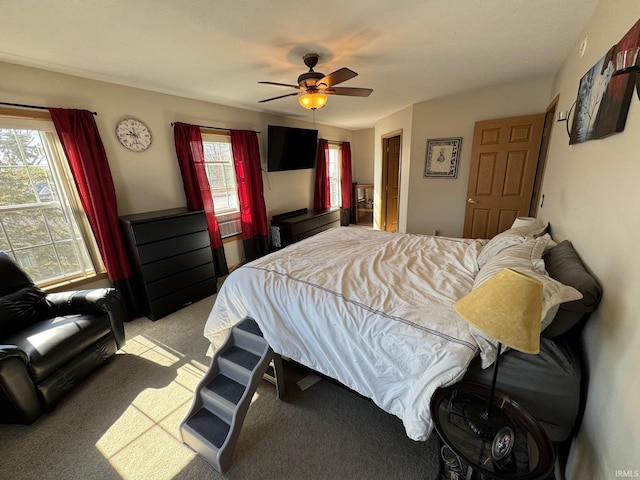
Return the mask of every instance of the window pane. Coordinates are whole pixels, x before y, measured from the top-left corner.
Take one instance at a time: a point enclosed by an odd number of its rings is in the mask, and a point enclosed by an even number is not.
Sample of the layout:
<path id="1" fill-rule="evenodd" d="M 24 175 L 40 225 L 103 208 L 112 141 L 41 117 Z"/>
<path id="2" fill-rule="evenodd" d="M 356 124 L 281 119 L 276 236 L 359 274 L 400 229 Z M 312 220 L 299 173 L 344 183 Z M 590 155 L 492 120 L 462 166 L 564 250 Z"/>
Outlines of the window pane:
<path id="1" fill-rule="evenodd" d="M 7 252 L 11 251 L 10 250 L 10 245 L 2 224 L 2 222 L 0 222 L 0 250 Z"/>
<path id="2" fill-rule="evenodd" d="M 85 271 L 87 266 L 79 254 L 73 241 L 69 241 L 57 243 L 55 246 L 62 269 L 68 274 L 81 274 Z"/>
<path id="3" fill-rule="evenodd" d="M 224 169 L 222 165 L 218 164 L 208 164 L 207 167 L 207 174 L 211 188 L 213 189 L 223 187 L 225 186 L 224 173 Z"/>
<path id="4" fill-rule="evenodd" d="M 51 239 L 42 212 L 38 209 L 26 209 L 2 214 L 2 222 L 11 244 L 14 249 L 23 249 L 31 246 L 51 243 Z"/>
<path id="5" fill-rule="evenodd" d="M 64 241 L 73 237 L 73 233 L 69 224 L 63 213 L 62 209 L 58 207 L 54 207 L 43 210 L 47 225 L 53 241 L 56 242 Z"/>
<path id="6" fill-rule="evenodd" d="M 339 157 L 340 147 L 332 145 L 329 146 L 329 158 L 328 162 L 329 172 L 329 177 L 330 197 L 331 207 L 341 207 L 340 172 Z"/>
<path id="7" fill-rule="evenodd" d="M 36 246 L 23 250 L 18 250 L 14 251 L 15 256 L 17 261 L 36 283 L 46 281 L 50 279 L 61 277 L 62 272 L 55 249 L 52 244 L 43 246 Z"/>
<path id="8" fill-rule="evenodd" d="M 230 140 L 223 135 L 213 135 L 203 134 L 203 144 L 205 156 L 206 170 L 212 194 L 214 208 L 220 227 L 221 234 L 223 238 L 241 233 L 241 224 L 240 220 L 236 178 Z"/>
<path id="9" fill-rule="evenodd" d="M 96 271 L 70 206 L 60 178 L 63 172 L 55 168 L 66 168 L 58 158 L 60 149 L 55 135 L 35 130 L 1 128 L 0 133 L 0 248 L 12 255 L 37 283 L 50 282 L 92 274 Z M 68 195 L 77 195 L 76 191 L 69 191 Z"/>
<path id="10" fill-rule="evenodd" d="M 25 204 L 37 202 L 37 196 L 35 190 L 32 185 L 29 175 L 28 168 L 24 167 L 6 166 L 0 167 L 0 206 L 6 206 L 18 204 Z"/>

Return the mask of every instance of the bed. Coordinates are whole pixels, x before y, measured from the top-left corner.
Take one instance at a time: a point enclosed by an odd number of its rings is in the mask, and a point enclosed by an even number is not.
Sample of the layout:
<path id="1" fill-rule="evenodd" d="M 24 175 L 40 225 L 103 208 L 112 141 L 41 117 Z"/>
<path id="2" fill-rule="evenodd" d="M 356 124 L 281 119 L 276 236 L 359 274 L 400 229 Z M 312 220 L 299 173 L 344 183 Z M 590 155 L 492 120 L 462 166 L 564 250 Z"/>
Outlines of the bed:
<path id="1" fill-rule="evenodd" d="M 233 325 L 247 317 L 254 318 L 274 351 L 314 370 L 335 379 L 355 391 L 373 400 L 380 408 L 400 418 L 409 437 L 419 441 L 427 440 L 433 427 L 429 411 L 430 398 L 437 388 L 455 383 L 463 378 L 476 358 L 481 372 L 495 360 L 495 343 L 470 327 L 452 308 L 453 303 L 476 287 L 507 263 L 512 267 L 545 279 L 545 302 L 541 323 L 546 327 L 552 324 L 561 304 L 582 299 L 582 294 L 577 289 L 554 280 L 547 275 L 542 257 L 552 244 L 545 226 L 514 228 L 488 241 L 383 232 L 353 227 L 334 228 L 249 263 L 236 270 L 225 279 L 205 326 L 204 333 L 211 343 L 210 353 L 223 343 Z"/>

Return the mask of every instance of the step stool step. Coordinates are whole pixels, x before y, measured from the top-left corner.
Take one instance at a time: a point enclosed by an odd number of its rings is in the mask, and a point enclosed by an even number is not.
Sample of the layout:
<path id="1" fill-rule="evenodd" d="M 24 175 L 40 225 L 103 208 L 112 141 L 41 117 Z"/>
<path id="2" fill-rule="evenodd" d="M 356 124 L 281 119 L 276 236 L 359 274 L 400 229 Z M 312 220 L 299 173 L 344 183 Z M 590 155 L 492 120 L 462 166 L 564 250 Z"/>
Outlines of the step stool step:
<path id="1" fill-rule="evenodd" d="M 230 425 L 228 424 L 212 413 L 205 409 L 200 409 L 196 414 L 189 419 L 186 423 L 191 429 L 218 449 L 223 445 L 229 433 Z"/>
<path id="2" fill-rule="evenodd" d="M 211 382 L 206 385 L 206 389 L 213 392 L 228 401 L 233 405 L 237 405 L 245 391 L 245 386 L 224 375 L 219 374 Z"/>
<path id="3" fill-rule="evenodd" d="M 248 318 L 235 326 L 239 329 L 261 337 L 263 336 L 262 332 L 259 327 L 256 321 L 253 319 Z"/>
<path id="4" fill-rule="evenodd" d="M 244 349 L 238 347 L 234 345 L 221 355 L 220 359 L 224 359 L 242 367 L 247 370 L 252 371 L 259 362 L 261 357 L 250 352 Z"/>

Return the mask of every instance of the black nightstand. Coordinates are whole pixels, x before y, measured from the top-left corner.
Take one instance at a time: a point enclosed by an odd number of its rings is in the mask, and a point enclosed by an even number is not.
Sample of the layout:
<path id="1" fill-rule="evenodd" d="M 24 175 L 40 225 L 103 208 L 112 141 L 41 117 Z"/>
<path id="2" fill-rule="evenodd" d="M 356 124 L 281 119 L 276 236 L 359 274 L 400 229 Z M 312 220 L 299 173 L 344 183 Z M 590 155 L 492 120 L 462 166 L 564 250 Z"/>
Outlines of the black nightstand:
<path id="1" fill-rule="evenodd" d="M 468 413 L 477 410 L 477 406 L 487 405 L 490 389 L 482 385 L 470 383 L 460 383 L 436 390 L 431 400 L 430 409 L 436 431 L 444 443 L 449 446 L 474 473 L 474 478 L 524 480 L 547 479 L 553 470 L 555 459 L 554 449 L 550 440 L 542 428 L 526 410 L 507 396 L 496 391 L 492 409 L 500 415 L 510 437 L 506 443 L 510 445 L 510 453 L 503 456 L 496 453 L 492 456 L 493 433 L 483 435 L 473 432 L 478 430 L 477 419 Z"/>

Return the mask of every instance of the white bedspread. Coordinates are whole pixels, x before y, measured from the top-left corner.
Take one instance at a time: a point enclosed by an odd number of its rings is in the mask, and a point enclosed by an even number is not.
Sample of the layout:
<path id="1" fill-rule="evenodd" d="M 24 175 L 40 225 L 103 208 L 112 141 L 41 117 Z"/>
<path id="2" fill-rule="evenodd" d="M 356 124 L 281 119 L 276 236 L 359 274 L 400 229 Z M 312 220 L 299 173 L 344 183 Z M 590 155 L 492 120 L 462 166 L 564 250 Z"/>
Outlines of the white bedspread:
<path id="1" fill-rule="evenodd" d="M 436 388 L 459 381 L 478 349 L 467 324 L 453 311 L 452 304 L 471 290 L 476 268 L 476 258 L 483 244 L 479 241 L 374 231 L 353 227 L 341 227 L 332 229 L 247 264 L 232 273 L 223 283 L 203 331 L 215 350 L 225 339 L 231 326 L 248 316 L 254 318 L 274 351 L 335 379 L 372 400 L 384 410 L 402 419 L 408 436 L 415 440 L 426 440 L 433 429 L 428 404 Z"/>

